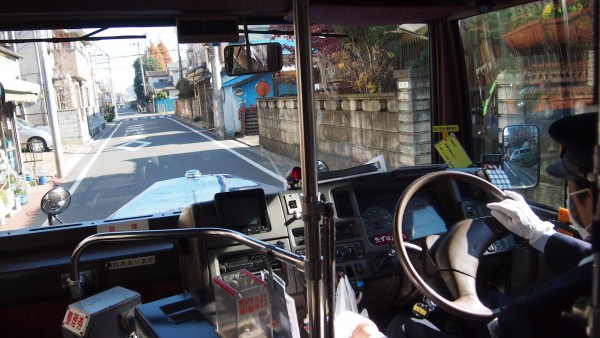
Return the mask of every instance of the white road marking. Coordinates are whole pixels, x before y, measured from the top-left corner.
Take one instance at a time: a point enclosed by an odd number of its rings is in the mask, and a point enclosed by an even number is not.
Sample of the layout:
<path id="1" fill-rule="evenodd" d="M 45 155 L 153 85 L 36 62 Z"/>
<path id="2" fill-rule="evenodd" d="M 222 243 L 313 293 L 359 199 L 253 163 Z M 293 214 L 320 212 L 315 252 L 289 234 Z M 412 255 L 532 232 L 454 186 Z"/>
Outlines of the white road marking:
<path id="1" fill-rule="evenodd" d="M 226 150 L 243 160 L 272 177 L 283 183 L 284 187 L 287 183 L 286 179 L 239 153 L 229 148 L 221 142 L 210 137 L 182 123 L 171 118 L 168 119 L 184 127 L 219 146 L 220 147 Z M 93 157 L 88 163 L 78 177 L 73 185 L 68 191 L 73 195 L 99 156 L 122 124 L 121 120 L 99 149 L 96 152 Z"/>
<path id="2" fill-rule="evenodd" d="M 174 119 L 170 118 L 168 119 L 188 129 L 204 138 L 209 140 L 220 147 L 228 151 L 243 160 L 272 177 L 283 183 L 285 188 L 287 184 L 287 180 L 279 175 L 270 170 L 255 162 L 243 155 L 231 149 L 225 145 L 220 141 L 214 139 Z"/>
<path id="3" fill-rule="evenodd" d="M 151 142 L 143 141 L 130 141 L 132 142 L 128 142 L 116 147 L 116 148 L 124 150 L 132 151 L 136 151 L 142 148 L 151 144 Z M 133 146 L 134 144 L 138 144 L 137 146 Z"/>
<path id="4" fill-rule="evenodd" d="M 87 175 L 87 174 L 99 156 L 120 126 L 121 126 L 122 122 L 119 123 L 97 151 L 82 171 L 71 188 L 70 187 L 69 192 L 73 195 L 77 189 L 81 182 Z"/>

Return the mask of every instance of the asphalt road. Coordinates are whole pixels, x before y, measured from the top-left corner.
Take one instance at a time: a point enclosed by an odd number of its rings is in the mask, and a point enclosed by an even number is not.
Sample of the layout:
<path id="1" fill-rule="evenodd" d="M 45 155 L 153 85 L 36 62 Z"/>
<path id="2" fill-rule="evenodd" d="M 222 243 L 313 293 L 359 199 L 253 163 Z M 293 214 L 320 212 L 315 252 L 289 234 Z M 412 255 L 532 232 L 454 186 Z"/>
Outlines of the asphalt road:
<path id="1" fill-rule="evenodd" d="M 198 169 L 203 174 L 229 174 L 276 186 L 283 187 L 285 181 L 283 177 L 293 162 L 255 147 L 250 147 L 235 140 L 216 141 L 214 134 L 170 115 L 152 116 L 138 113 L 131 110 L 126 110 L 119 113 L 119 119 L 97 137 L 87 155 L 70 174 L 63 185 L 72 193 L 72 201 L 68 210 L 59 216 L 62 221 L 66 223 L 105 219 L 155 182 L 184 176 L 185 172 L 190 169 Z M 35 225 L 42 225 L 45 220 L 44 214 L 35 219 Z"/>

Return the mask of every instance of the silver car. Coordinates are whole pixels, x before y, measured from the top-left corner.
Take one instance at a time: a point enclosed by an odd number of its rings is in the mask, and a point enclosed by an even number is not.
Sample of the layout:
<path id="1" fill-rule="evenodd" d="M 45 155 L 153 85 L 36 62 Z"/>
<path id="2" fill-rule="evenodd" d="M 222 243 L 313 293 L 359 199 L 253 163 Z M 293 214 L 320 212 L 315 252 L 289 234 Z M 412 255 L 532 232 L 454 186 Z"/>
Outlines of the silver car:
<path id="1" fill-rule="evenodd" d="M 20 118 L 17 118 L 17 125 L 20 141 L 24 146 L 23 148 L 31 152 L 42 152 L 47 151 L 53 148 L 53 144 L 52 137 L 49 131 L 40 127 L 36 127 L 30 124 L 26 121 Z"/>

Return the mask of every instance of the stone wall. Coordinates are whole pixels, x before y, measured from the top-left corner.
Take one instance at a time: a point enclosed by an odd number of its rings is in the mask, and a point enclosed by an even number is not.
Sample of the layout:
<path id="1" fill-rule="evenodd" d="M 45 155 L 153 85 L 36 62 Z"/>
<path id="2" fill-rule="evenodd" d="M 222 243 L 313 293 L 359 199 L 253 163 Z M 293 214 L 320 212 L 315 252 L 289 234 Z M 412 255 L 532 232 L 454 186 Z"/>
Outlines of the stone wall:
<path id="1" fill-rule="evenodd" d="M 102 113 L 95 113 L 91 115 L 86 115 L 88 127 L 89 134 L 92 138 L 93 137 L 100 133 L 100 132 L 106 128 L 107 124 L 107 122 Z"/>
<path id="2" fill-rule="evenodd" d="M 183 117 L 192 120 L 192 114 L 194 119 L 200 118 L 200 112 L 201 114 L 199 103 L 197 99 L 187 99 L 180 99 L 175 102 L 175 115 Z M 212 127 L 212 124 L 208 123 L 207 119 L 202 119 L 203 122 L 205 122 Z M 193 105 L 193 110 L 190 104 L 191 102 Z"/>
<path id="3" fill-rule="evenodd" d="M 429 101 L 429 75 L 427 71 L 416 72 L 406 71 L 393 73 L 402 87 L 395 93 L 330 95 L 315 97 L 315 112 L 317 119 L 317 158 L 326 162 L 332 170 L 362 164 L 379 155 L 384 155 L 388 168 L 431 163 L 431 129 Z M 260 131 L 260 144 L 268 150 L 296 160 L 300 160 L 299 145 L 299 130 L 297 97 L 284 97 L 262 98 L 257 100 Z"/>
<path id="4" fill-rule="evenodd" d="M 82 144 L 91 140 L 87 123 L 87 119 L 83 121 L 80 117 L 81 115 L 79 109 L 59 109 L 57 112 L 58 118 L 58 122 L 60 129 L 62 144 Z"/>

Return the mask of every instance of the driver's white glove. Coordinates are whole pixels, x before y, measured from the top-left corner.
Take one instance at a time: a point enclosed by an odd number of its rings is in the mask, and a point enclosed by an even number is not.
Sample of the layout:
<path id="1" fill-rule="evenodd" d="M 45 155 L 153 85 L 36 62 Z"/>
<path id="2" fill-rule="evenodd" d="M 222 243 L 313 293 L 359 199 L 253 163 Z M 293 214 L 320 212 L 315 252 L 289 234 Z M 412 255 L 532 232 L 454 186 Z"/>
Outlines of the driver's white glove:
<path id="1" fill-rule="evenodd" d="M 530 245 L 543 253 L 547 241 L 550 236 L 555 233 L 553 224 L 549 222 L 540 220 L 538 216 L 534 213 L 521 195 L 510 191 L 505 191 L 508 198 L 502 201 L 486 204 L 491 211 L 491 215 L 497 219 L 501 223 L 510 231 L 516 235 L 529 240 Z"/>
<path id="2" fill-rule="evenodd" d="M 387 338 L 384 334 L 380 332 L 376 324 L 369 319 L 359 314 L 349 311 L 344 311 L 337 315 L 334 321 L 335 338 Z"/>

